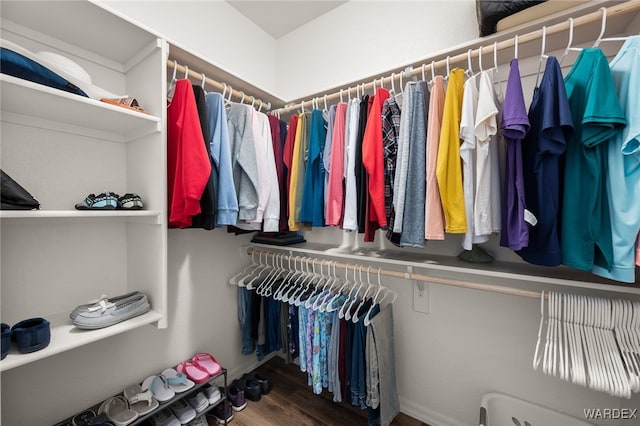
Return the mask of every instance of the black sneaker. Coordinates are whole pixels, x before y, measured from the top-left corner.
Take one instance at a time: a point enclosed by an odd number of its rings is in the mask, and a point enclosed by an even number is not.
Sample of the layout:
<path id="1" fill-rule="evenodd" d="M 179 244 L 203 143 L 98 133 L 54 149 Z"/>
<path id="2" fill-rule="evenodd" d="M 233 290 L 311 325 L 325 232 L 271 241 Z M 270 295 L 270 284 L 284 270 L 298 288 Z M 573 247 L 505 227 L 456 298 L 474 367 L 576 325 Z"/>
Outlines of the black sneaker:
<path id="1" fill-rule="evenodd" d="M 251 378 L 246 380 L 246 388 L 244 392 L 245 398 L 250 400 L 256 402 L 260 400 L 262 394 L 262 390 L 261 385 L 255 378 Z"/>
<path id="2" fill-rule="evenodd" d="M 257 380 L 261 387 L 261 391 L 262 395 L 264 395 L 268 394 L 271 390 L 273 386 L 270 380 L 265 376 L 258 373 L 256 373 L 255 376 L 255 380 Z"/>

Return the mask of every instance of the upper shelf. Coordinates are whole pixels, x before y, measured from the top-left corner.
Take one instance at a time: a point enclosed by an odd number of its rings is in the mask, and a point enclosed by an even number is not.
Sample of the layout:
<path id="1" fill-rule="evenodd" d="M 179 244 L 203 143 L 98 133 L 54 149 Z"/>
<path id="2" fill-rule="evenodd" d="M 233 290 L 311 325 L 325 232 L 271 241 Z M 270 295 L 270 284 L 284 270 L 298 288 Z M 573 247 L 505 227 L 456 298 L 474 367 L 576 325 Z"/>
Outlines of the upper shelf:
<path id="1" fill-rule="evenodd" d="M 124 65 L 158 37 L 150 31 L 134 24 L 95 2 L 71 0 L 59 1 L 43 1 L 3 0 L 0 5 L 2 18 L 24 27 L 67 44 L 71 50 L 79 49 L 86 52 L 94 54 L 111 62 L 112 67 L 119 71 L 124 71 Z"/>
<path id="2" fill-rule="evenodd" d="M 391 249 L 380 250 L 370 249 L 362 249 L 357 252 L 343 251 L 332 245 L 319 243 L 302 243 L 289 246 L 276 246 L 264 244 L 251 244 L 256 247 L 266 248 L 270 250 L 288 251 L 292 254 L 301 253 L 355 260 L 362 262 L 375 262 L 379 264 L 387 264 L 405 267 L 409 266 L 429 271 L 481 276 L 508 280 L 513 283 L 536 283 L 546 285 L 557 285 L 571 287 L 586 288 L 630 294 L 640 294 L 640 278 L 636 274 L 636 284 L 625 284 L 599 277 L 589 273 L 570 269 L 562 266 L 554 267 L 537 266 L 525 263 L 498 261 L 489 264 L 469 263 L 460 260 L 454 256 L 436 255 Z"/>
<path id="3" fill-rule="evenodd" d="M 1 102 L 2 108 L 2 120 L 32 126 L 58 130 L 121 142 L 128 142 L 148 134 L 161 131 L 161 118 L 98 101 L 4 74 L 0 74 L 0 85 L 2 96 Z"/>
<path id="4" fill-rule="evenodd" d="M 156 210 L 54 210 L 34 210 L 30 211 L 18 210 L 5 210 L 0 212 L 0 219 L 5 220 L 51 220 L 63 219 L 80 220 L 100 219 L 102 222 L 106 219 L 124 219 L 128 221 L 133 221 L 152 224 L 156 224 L 160 223 L 161 212 Z"/>

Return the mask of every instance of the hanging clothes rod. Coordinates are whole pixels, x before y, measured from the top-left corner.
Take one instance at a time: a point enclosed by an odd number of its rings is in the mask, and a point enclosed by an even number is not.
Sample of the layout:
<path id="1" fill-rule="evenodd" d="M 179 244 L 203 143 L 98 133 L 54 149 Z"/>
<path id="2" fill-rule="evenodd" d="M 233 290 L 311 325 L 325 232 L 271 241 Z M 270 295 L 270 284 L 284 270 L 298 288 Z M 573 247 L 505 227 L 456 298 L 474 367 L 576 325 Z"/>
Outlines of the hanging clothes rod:
<path id="1" fill-rule="evenodd" d="M 407 79 L 416 76 L 422 76 L 426 70 L 434 73 L 436 68 L 449 67 L 450 63 L 460 62 L 483 55 L 506 49 L 513 48 L 517 51 L 518 44 L 523 44 L 543 38 L 543 28 L 521 35 L 517 35 L 512 38 L 484 46 L 453 56 L 448 56 L 444 59 L 430 62 L 426 60 L 422 63 L 414 65 L 412 70 L 406 76 L 405 72 L 393 73 L 389 76 L 375 79 L 369 83 L 344 85 L 342 89 L 333 93 L 320 96 L 308 101 L 304 101 L 274 110 L 273 113 L 278 114 L 285 113 L 306 107 L 312 107 L 314 102 L 327 102 L 337 100 L 350 95 L 352 89 L 363 91 L 372 89 L 381 85 L 390 86 L 393 79 L 403 74 Z M 631 0 L 626 2 L 606 8 L 602 7 L 598 10 L 573 19 L 573 28 L 603 20 L 603 9 L 605 9 L 604 23 L 607 17 L 612 17 L 640 10 L 640 0 Z M 569 30 L 572 23 L 568 20 L 563 22 L 548 26 L 545 30 L 547 36 Z"/>
<path id="2" fill-rule="evenodd" d="M 496 293 L 513 295 L 531 298 L 541 299 L 541 292 L 526 290 L 510 287 L 487 284 L 476 283 L 467 281 L 436 277 L 429 276 L 410 272 L 404 272 L 385 269 L 380 269 L 380 275 L 397 278 L 400 278 L 428 283 L 433 283 L 453 286 Z M 296 258 L 299 262 L 311 263 L 315 261 L 314 259 L 303 255 L 290 255 L 283 252 L 275 252 L 253 247 L 248 247 L 246 252 L 250 255 L 262 255 L 282 258 L 285 260 Z M 336 262 L 331 265 L 341 269 L 352 269 L 353 264 L 349 263 Z M 373 271 L 377 274 L 377 270 Z"/>
<path id="3" fill-rule="evenodd" d="M 199 73 L 185 66 L 178 64 L 176 60 L 168 59 L 167 62 L 167 67 L 181 73 L 185 73 L 185 79 L 187 74 L 197 80 L 203 81 L 217 90 L 222 92 L 225 97 L 229 96 L 229 100 L 232 95 L 241 101 L 241 103 L 247 102 L 253 104 L 252 105 L 257 103 L 257 107 L 261 110 L 269 111 L 271 108 L 271 102 L 265 102 L 251 95 L 246 95 L 244 92 L 233 89 L 230 85 L 226 85 L 226 83 L 222 83 L 205 76 L 205 73 Z"/>

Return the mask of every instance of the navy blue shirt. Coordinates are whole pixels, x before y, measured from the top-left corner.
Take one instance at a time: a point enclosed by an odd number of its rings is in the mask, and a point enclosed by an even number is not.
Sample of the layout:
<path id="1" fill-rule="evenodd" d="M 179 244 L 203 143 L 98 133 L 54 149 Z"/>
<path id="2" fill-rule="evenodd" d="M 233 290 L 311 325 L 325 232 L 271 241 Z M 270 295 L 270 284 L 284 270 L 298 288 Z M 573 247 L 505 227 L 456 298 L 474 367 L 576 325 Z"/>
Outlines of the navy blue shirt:
<path id="1" fill-rule="evenodd" d="M 532 127 L 523 141 L 523 171 L 526 207 L 537 219 L 537 224 L 529 227 L 529 245 L 516 252 L 527 262 L 538 265 L 555 266 L 562 263 L 562 254 L 560 246 L 558 225 L 559 221 L 561 193 L 561 162 L 566 146 L 567 140 L 573 135 L 573 124 L 561 69 L 555 57 L 551 56 L 547 59 L 545 70 L 539 87 L 535 88 L 528 116 Z"/>

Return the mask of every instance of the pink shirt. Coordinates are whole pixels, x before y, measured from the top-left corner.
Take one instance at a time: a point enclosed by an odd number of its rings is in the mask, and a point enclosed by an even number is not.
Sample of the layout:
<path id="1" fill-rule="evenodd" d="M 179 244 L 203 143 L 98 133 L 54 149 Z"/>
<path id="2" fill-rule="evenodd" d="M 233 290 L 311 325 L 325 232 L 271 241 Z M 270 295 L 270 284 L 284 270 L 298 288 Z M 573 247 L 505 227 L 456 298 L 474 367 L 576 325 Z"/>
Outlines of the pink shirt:
<path id="1" fill-rule="evenodd" d="M 426 152 L 427 163 L 426 168 L 426 192 L 425 215 L 425 239 L 430 240 L 444 240 L 444 224 L 442 207 L 436 174 L 436 168 L 441 126 L 444 107 L 445 90 L 444 83 L 444 77 L 440 76 L 436 76 L 432 84 L 430 98 L 428 116 L 429 118 L 427 131 Z"/>
<path id="2" fill-rule="evenodd" d="M 343 187 L 344 169 L 344 142 L 347 103 L 341 101 L 336 108 L 336 115 L 333 130 L 329 176 L 329 182 L 327 200 L 327 205 L 325 215 L 325 222 L 327 226 L 340 226 L 342 222 L 342 216 L 344 204 L 344 191 Z"/>

